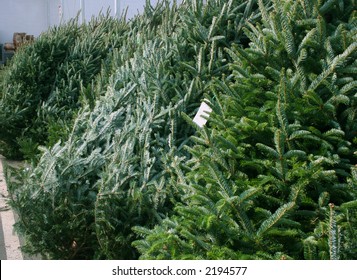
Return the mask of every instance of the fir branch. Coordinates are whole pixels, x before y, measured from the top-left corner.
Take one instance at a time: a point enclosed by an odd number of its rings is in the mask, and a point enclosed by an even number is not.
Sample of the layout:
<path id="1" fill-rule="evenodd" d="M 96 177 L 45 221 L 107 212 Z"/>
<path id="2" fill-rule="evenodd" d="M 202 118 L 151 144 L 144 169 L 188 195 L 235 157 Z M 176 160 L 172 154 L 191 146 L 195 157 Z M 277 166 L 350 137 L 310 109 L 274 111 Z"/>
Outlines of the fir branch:
<path id="1" fill-rule="evenodd" d="M 325 79 L 335 71 L 336 67 L 337 67 L 343 64 L 348 57 L 352 54 L 353 54 L 357 47 L 357 43 L 355 42 L 354 42 L 346 48 L 346 50 L 341 54 L 335 57 L 329 65 L 328 68 L 323 71 L 310 85 L 308 89 L 309 90 L 315 90 L 322 82 Z"/>
<path id="2" fill-rule="evenodd" d="M 295 203 L 294 202 L 290 202 L 288 203 L 287 203 L 278 208 L 271 216 L 262 223 L 256 233 L 258 237 L 262 236 L 264 233 L 270 229 L 277 223 L 290 211 L 295 207 Z"/>
<path id="3" fill-rule="evenodd" d="M 330 210 L 329 219 L 329 247 L 330 259 L 333 260 L 337 260 L 339 259 L 340 247 L 340 238 L 338 228 L 336 222 L 335 212 L 334 207 L 335 207 L 333 203 L 330 203 L 329 206 Z"/>

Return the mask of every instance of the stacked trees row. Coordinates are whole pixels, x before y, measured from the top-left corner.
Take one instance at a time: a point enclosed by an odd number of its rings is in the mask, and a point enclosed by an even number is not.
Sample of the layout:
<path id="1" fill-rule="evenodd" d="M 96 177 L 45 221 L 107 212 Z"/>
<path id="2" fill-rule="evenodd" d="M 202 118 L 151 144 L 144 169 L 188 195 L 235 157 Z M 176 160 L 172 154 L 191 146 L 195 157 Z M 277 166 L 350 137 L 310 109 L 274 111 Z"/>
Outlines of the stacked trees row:
<path id="1" fill-rule="evenodd" d="M 29 169 L 7 175 L 14 205 L 20 217 L 17 227 L 27 238 L 26 250 L 31 253 L 39 253 L 55 259 L 97 259 L 227 259 L 246 258 L 343 259 L 356 258 L 357 205 L 356 134 L 356 16 L 354 0 L 246 1 L 245 0 L 186 1 L 180 6 L 164 1 L 153 7 L 148 4 L 143 14 L 129 21 L 105 19 L 97 24 L 114 26 L 109 33 L 97 34 L 107 48 L 100 57 L 95 73 L 85 78 L 88 68 L 85 63 L 97 49 L 94 40 L 86 46 L 89 57 L 80 57 L 72 62 L 64 63 L 56 73 L 71 73 L 70 69 L 78 69 L 61 83 L 44 83 L 43 87 L 51 87 L 51 94 L 44 99 L 28 97 L 37 116 L 33 119 L 22 112 L 19 95 L 14 95 L 14 114 L 9 113 L 8 119 L 21 119 L 46 128 L 46 142 L 33 141 L 28 124 L 13 135 L 22 135 L 17 144 L 22 147 L 45 144 Z M 200 128 L 191 121 L 204 97 L 213 110 L 206 127 Z M 72 24 L 71 33 L 88 27 Z M 10 94 L 3 94 L 2 102 L 9 100 Z M 17 137 L 2 138 L 6 144 Z M 60 134 L 55 133 L 57 126 L 64 126 Z M 19 127 L 7 124 L 10 131 Z"/>

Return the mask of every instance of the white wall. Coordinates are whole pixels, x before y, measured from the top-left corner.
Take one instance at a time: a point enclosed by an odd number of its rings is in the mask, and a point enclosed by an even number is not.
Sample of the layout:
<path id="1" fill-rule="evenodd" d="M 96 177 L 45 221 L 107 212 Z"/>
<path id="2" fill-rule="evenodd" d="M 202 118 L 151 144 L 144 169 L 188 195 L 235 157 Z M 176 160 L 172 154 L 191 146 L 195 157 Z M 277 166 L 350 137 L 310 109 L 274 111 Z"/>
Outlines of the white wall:
<path id="1" fill-rule="evenodd" d="M 61 23 L 60 9 L 62 13 L 62 23 L 77 15 L 80 10 L 80 0 L 0 0 L 0 43 L 12 42 L 13 33 L 18 32 L 23 32 L 37 36 L 42 32 L 47 30 L 49 26 L 58 25 Z M 142 12 L 146 1 L 144 0 L 82 0 L 84 3 L 84 20 L 87 21 L 93 16 L 97 16 L 101 10 L 105 14 L 110 7 L 111 16 L 115 16 L 115 3 L 118 3 L 119 15 L 124 9 L 128 8 L 127 19 L 131 18 L 135 15 Z M 152 5 L 155 6 L 158 0 L 151 0 Z M 177 0 L 178 4 L 184 0 Z M 80 15 L 80 20 L 83 18 Z"/>
<path id="2" fill-rule="evenodd" d="M 127 18 L 131 18 L 139 13 L 140 13 L 143 11 L 146 1 L 144 0 L 121 0 L 120 3 L 120 10 L 122 11 L 128 8 L 127 14 Z M 152 5 L 155 6 L 158 1 L 159 0 L 151 0 Z"/>
<path id="3" fill-rule="evenodd" d="M 129 19 L 141 12 L 143 11 L 146 0 L 120 0 L 120 10 L 122 11 L 128 8 L 127 17 Z M 159 0 L 151 0 L 151 4 L 154 8 L 159 1 Z M 181 3 L 185 0 L 176 0 L 179 5 Z M 172 0 L 171 3 L 173 2 Z"/>
<path id="4" fill-rule="evenodd" d="M 76 16 L 81 9 L 80 4 L 80 0 L 51 0 L 50 7 L 50 25 L 58 25 L 60 22 L 60 8 L 63 14 L 62 19 L 63 21 L 67 21 L 72 18 Z M 114 4 L 115 0 L 83 0 L 84 6 L 84 21 L 88 21 L 93 16 L 97 16 L 101 11 L 105 14 L 109 8 L 111 11 L 111 15 L 115 16 L 114 15 Z M 79 18 L 81 22 L 82 16 L 80 13 Z"/>
<path id="5" fill-rule="evenodd" d="M 25 33 L 37 36 L 42 32 L 47 30 L 49 26 L 58 25 L 61 23 L 60 13 L 61 8 L 63 15 L 62 21 L 66 21 L 71 18 L 76 16 L 80 9 L 80 0 L 0 0 L 0 43 L 12 42 L 13 33 L 18 32 L 25 32 Z M 109 7 L 112 11 L 111 13 L 114 17 L 114 6 L 115 0 L 83 0 L 85 8 L 84 12 L 85 20 L 89 20 L 93 16 L 98 15 L 101 9 L 105 14 Z"/>
<path id="6" fill-rule="evenodd" d="M 13 37 L 13 33 L 18 32 L 25 32 L 32 35 L 38 36 L 42 31 L 47 29 L 48 24 L 46 15 L 47 11 L 46 0 L 0 0 L 0 43 L 12 42 Z"/>
<path id="7" fill-rule="evenodd" d="M 129 19 L 143 11 L 146 0 L 117 0 L 119 1 L 111 0 L 83 0 L 85 7 L 85 19 L 88 20 L 93 16 L 96 16 L 102 10 L 103 13 L 106 13 L 109 8 L 112 16 L 115 16 L 115 2 L 119 3 L 118 4 L 119 14 L 123 13 L 123 10 L 127 9 L 127 18 Z M 65 21 L 77 15 L 77 14 L 80 9 L 80 0 L 56 0 L 58 3 L 56 7 L 58 9 L 59 4 L 63 3 L 63 8 L 62 10 L 63 14 L 63 18 Z M 52 15 L 51 24 L 58 24 L 58 15 Z M 159 0 L 151 0 L 151 5 L 155 6 Z M 184 0 L 177 0 L 178 3 L 180 3 Z M 53 10 L 53 4 L 51 4 Z"/>

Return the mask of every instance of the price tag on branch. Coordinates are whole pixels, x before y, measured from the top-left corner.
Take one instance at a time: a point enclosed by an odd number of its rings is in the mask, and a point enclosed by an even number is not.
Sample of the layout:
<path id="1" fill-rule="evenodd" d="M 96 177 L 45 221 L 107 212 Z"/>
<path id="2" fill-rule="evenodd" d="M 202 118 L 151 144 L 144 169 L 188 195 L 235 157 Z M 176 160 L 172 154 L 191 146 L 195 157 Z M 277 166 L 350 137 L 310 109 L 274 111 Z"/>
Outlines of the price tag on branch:
<path id="1" fill-rule="evenodd" d="M 209 106 L 208 104 L 203 101 L 200 106 L 198 111 L 193 120 L 199 127 L 203 127 L 206 123 L 207 122 L 207 118 L 209 117 L 212 110 Z"/>

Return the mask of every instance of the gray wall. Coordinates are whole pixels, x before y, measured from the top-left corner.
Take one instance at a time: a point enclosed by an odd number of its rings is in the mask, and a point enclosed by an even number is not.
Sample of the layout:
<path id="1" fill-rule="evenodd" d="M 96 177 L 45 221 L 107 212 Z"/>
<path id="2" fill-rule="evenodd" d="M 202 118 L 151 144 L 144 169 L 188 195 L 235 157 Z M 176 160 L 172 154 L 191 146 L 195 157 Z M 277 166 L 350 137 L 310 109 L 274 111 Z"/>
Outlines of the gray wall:
<path id="1" fill-rule="evenodd" d="M 146 2 L 145 0 L 120 0 L 120 9 L 123 10 L 127 8 L 128 8 L 127 18 L 131 18 L 139 13 L 141 13 Z M 152 7 L 153 6 L 155 6 L 159 0 L 151 0 Z M 181 3 L 185 0 L 176 0 L 179 5 Z M 173 2 L 172 0 L 171 3 Z"/>
<path id="2" fill-rule="evenodd" d="M 48 24 L 47 17 L 47 11 L 46 0 L 0 0 L 0 43 L 12 42 L 13 34 L 15 32 L 25 32 L 32 35 L 38 36 L 42 31 L 47 29 Z"/>
<path id="3" fill-rule="evenodd" d="M 37 36 L 42 32 L 47 30 L 49 26 L 57 25 L 61 24 L 60 9 L 62 10 L 62 21 L 66 21 L 76 16 L 80 9 L 80 0 L 0 0 L 0 43 L 12 42 L 13 32 L 23 32 Z M 83 0 L 85 3 L 84 16 L 84 20 L 87 21 L 93 16 L 98 15 L 101 9 L 105 14 L 109 8 L 112 16 L 115 16 L 115 4 L 116 0 Z M 130 19 L 135 15 L 143 11 L 146 0 L 117 0 L 119 13 L 128 7 L 127 18 Z M 156 5 L 159 0 L 151 0 L 152 5 Z M 184 0 L 177 0 L 178 4 Z M 81 15 L 79 20 L 82 20 Z"/>

